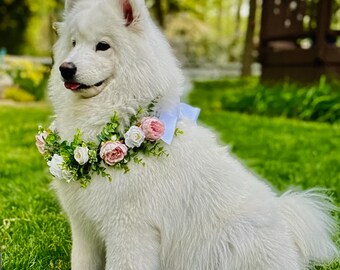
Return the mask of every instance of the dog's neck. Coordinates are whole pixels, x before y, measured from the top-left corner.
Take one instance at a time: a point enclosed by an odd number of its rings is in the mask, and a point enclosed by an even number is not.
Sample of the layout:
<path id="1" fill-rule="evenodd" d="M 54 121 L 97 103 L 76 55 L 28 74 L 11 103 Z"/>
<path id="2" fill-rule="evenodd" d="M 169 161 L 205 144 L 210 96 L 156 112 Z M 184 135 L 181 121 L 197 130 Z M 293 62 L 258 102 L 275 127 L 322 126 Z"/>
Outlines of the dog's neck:
<path id="1" fill-rule="evenodd" d="M 130 117 L 136 114 L 140 108 L 146 109 L 153 101 L 157 100 L 154 110 L 156 115 L 161 110 L 167 110 L 172 107 L 176 106 L 179 102 L 179 97 L 177 98 L 167 96 L 163 97 L 157 97 L 139 98 L 122 96 L 115 98 L 110 98 L 104 93 L 89 99 L 85 99 L 73 94 L 69 98 L 67 105 L 59 106 L 55 108 L 56 114 L 56 126 L 62 138 L 67 140 L 71 140 L 76 132 L 77 129 L 80 129 L 84 135 L 84 139 L 94 141 L 103 127 L 116 112 L 120 120 L 122 129 L 129 125 Z"/>

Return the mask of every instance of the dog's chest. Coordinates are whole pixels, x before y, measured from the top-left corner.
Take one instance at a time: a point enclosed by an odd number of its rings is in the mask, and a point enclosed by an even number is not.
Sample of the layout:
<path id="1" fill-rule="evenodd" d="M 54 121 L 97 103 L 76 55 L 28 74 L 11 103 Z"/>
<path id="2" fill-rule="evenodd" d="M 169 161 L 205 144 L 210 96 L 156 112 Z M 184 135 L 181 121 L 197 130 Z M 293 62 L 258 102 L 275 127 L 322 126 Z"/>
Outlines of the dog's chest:
<path id="1" fill-rule="evenodd" d="M 138 223 L 146 217 L 150 217 L 151 209 L 154 209 L 150 197 L 152 197 L 148 191 L 145 180 L 144 185 L 140 185 L 140 180 L 134 177 L 128 177 L 119 172 L 113 172 L 113 181 L 111 182 L 104 178 L 94 177 L 88 187 L 84 188 L 80 187 L 79 183 L 64 183 L 57 180 L 53 181 L 53 186 L 56 190 L 62 206 L 69 216 L 75 217 L 84 221 L 88 221 L 100 228 L 107 224 L 116 223 L 120 220 L 129 220 L 129 222 Z"/>

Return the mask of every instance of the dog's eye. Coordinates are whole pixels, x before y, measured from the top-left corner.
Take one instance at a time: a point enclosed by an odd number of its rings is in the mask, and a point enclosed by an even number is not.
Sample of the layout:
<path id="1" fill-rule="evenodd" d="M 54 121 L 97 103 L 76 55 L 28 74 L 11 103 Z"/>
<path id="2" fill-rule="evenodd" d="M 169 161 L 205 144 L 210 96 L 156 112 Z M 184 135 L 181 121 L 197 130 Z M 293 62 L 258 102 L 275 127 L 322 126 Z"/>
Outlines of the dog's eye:
<path id="1" fill-rule="evenodd" d="M 109 49 L 110 47 L 110 45 L 108 43 L 104 42 L 99 42 L 96 46 L 96 51 L 105 51 Z"/>
<path id="2" fill-rule="evenodd" d="M 75 47 L 76 45 L 76 41 L 74 39 L 72 42 L 72 47 Z"/>

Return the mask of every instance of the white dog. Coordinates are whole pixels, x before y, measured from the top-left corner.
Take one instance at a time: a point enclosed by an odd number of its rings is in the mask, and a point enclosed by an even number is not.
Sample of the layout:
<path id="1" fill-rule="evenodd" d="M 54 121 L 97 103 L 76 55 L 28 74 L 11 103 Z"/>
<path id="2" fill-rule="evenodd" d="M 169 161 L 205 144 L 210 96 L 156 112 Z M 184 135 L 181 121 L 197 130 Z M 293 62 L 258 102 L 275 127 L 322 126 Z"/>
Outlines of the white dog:
<path id="1" fill-rule="evenodd" d="M 180 117 L 176 124 L 181 133 L 168 144 L 160 142 L 167 154 L 158 157 L 138 153 L 137 157 L 143 159 L 144 165 L 129 161 L 129 172 L 105 165 L 106 171 L 111 177 L 112 181 L 95 173 L 91 173 L 91 180 L 85 189 L 76 181 L 62 181 L 63 175 L 54 180 L 53 185 L 71 224 L 73 242 L 72 251 L 72 270 L 131 270 L 291 270 L 306 269 L 311 261 L 323 262 L 331 259 L 339 253 L 331 238 L 336 226 L 329 213 L 333 208 L 326 197 L 314 191 L 299 193 L 289 192 L 279 196 L 267 185 L 245 169 L 222 147 L 218 146 L 214 135 L 185 117 Z M 183 76 L 167 42 L 150 18 L 144 0 L 67 0 L 64 22 L 56 24 L 59 37 L 54 49 L 55 61 L 49 85 L 49 89 L 56 116 L 55 126 L 63 140 L 72 141 L 77 129 L 81 130 L 84 141 L 93 141 L 99 143 L 97 136 L 115 112 L 119 118 L 121 131 L 130 126 L 131 117 L 151 103 L 156 103 L 154 113 L 177 111 L 183 83 Z M 126 154 L 127 148 L 119 149 Z"/>

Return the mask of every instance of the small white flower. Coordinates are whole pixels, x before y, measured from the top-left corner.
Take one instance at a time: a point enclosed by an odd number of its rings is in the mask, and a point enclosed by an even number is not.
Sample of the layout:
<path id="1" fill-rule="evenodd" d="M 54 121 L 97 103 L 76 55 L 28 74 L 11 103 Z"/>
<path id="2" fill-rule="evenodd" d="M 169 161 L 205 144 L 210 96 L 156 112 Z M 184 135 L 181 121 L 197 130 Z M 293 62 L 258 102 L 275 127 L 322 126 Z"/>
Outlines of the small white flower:
<path id="1" fill-rule="evenodd" d="M 67 171 L 62 168 L 64 161 L 64 160 L 60 155 L 56 154 L 54 154 L 51 160 L 47 162 L 48 167 L 49 165 L 49 170 L 52 175 L 56 178 L 60 180 L 63 179 L 67 181 L 68 183 L 72 180 L 72 176 L 70 172 Z"/>
<path id="2" fill-rule="evenodd" d="M 79 147 L 78 145 L 74 151 L 74 157 L 77 162 L 81 165 L 83 165 L 88 162 L 89 158 L 89 149 L 86 147 Z"/>
<path id="3" fill-rule="evenodd" d="M 115 141 L 113 142 L 118 141 L 117 135 L 112 135 L 111 137 L 111 141 Z"/>
<path id="4" fill-rule="evenodd" d="M 129 130 L 126 132 L 124 136 L 125 140 L 125 144 L 130 148 L 138 147 L 142 144 L 145 139 L 145 135 L 143 131 L 139 127 L 135 126 L 131 126 Z"/>

